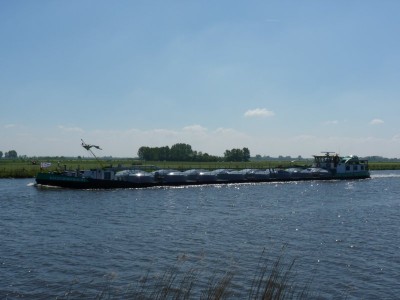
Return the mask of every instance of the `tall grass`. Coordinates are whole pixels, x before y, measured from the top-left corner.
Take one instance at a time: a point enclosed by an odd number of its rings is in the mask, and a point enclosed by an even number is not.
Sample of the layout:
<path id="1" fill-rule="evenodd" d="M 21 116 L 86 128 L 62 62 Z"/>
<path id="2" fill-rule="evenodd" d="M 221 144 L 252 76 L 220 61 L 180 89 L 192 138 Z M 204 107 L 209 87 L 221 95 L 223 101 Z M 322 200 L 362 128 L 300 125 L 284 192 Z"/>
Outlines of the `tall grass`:
<path id="1" fill-rule="evenodd" d="M 249 299 L 261 299 L 265 300 L 270 299 L 305 299 L 309 297 L 309 286 L 308 284 L 303 287 L 299 287 L 295 285 L 294 276 L 292 270 L 295 263 L 295 258 L 288 264 L 284 263 L 284 252 L 282 251 L 281 255 L 274 261 L 271 267 L 265 257 L 265 251 L 261 257 L 258 269 L 258 273 L 254 279 L 249 295 Z"/>

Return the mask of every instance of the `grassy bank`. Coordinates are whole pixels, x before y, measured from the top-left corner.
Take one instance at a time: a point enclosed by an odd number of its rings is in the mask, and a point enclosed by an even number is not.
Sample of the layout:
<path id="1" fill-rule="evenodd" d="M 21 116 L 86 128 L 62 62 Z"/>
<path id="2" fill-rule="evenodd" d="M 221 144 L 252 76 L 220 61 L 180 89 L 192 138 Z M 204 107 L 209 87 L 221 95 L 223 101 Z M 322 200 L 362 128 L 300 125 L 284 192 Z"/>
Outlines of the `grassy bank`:
<path id="1" fill-rule="evenodd" d="M 142 161 L 131 159 L 110 159 L 101 161 L 102 167 L 109 166 L 117 167 L 118 166 L 131 168 L 140 167 L 151 171 L 156 168 L 181 170 L 194 169 L 217 169 L 221 168 L 234 169 L 244 169 L 248 168 L 263 169 L 283 167 L 284 168 L 297 165 L 310 165 L 312 161 L 301 161 L 293 163 L 289 161 L 269 161 L 247 162 L 188 162 Z M 13 160 L 3 159 L 0 160 L 0 178 L 33 178 L 40 170 L 40 162 L 50 162 L 51 166 L 46 171 L 65 170 L 88 169 L 101 167 L 99 162 L 94 159 L 70 159 L 50 158 L 48 159 L 42 159 L 34 161 L 25 159 L 17 159 Z M 370 170 L 400 170 L 400 163 L 390 162 L 369 162 Z"/>

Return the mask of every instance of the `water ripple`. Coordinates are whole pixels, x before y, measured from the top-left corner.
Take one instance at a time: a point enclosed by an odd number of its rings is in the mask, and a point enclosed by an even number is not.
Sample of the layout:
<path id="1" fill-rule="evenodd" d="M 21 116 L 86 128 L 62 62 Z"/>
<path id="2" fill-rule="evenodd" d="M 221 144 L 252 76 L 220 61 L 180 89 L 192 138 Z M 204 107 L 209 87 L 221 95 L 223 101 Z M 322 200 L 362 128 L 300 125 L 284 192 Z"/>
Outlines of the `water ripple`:
<path id="1" fill-rule="evenodd" d="M 399 172 L 374 172 L 371 180 L 318 182 L 247 184 L 105 191 L 43 190 L 30 185 L 31 180 L 1 180 L 0 231 L 2 242 L 0 246 L 0 297 L 54 298 L 66 294 L 71 287 L 76 291 L 92 291 L 94 295 L 111 280 L 116 287 L 136 286 L 148 273 L 158 276 L 170 268 L 194 268 L 200 272 L 199 284 L 207 284 L 207 278 L 229 271 L 235 274 L 232 287 L 238 299 L 243 298 L 245 290 L 250 288 L 263 252 L 267 253 L 267 260 L 272 263 L 280 256 L 284 244 L 286 261 L 295 260 L 296 285 L 301 286 L 312 280 L 311 288 L 322 298 L 344 298 L 353 299 L 396 298 L 400 290 L 398 286 L 400 265 L 399 252 L 400 198 Z"/>

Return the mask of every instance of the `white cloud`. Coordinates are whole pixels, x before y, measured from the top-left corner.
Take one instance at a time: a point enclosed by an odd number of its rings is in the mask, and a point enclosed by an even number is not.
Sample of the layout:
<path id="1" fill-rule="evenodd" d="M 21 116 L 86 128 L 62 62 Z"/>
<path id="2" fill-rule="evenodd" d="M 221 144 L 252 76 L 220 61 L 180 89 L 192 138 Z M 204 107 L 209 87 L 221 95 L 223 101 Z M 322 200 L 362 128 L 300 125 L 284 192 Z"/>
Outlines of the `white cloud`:
<path id="1" fill-rule="evenodd" d="M 306 141 L 315 140 L 316 138 L 316 137 L 312 135 L 302 134 L 304 135 L 299 135 L 294 137 L 293 140 L 298 142 L 299 141 Z"/>
<path id="2" fill-rule="evenodd" d="M 200 125 L 189 125 L 191 126 L 187 126 L 183 128 L 184 131 L 200 133 L 202 132 L 206 132 L 207 130 L 207 128 L 203 127 Z"/>
<path id="3" fill-rule="evenodd" d="M 372 125 L 379 125 L 384 123 L 384 121 L 380 119 L 376 118 L 372 120 L 371 120 L 369 124 Z"/>
<path id="4" fill-rule="evenodd" d="M 219 127 L 221 128 L 218 128 L 213 132 L 217 134 L 229 135 L 237 133 L 237 131 L 231 128 L 225 128 Z"/>
<path id="5" fill-rule="evenodd" d="M 179 133 L 176 131 L 168 129 L 156 129 L 147 131 L 144 132 L 152 136 L 156 136 L 172 138 L 177 137 Z"/>
<path id="6" fill-rule="evenodd" d="M 257 108 L 255 109 L 249 110 L 245 112 L 244 116 L 247 117 L 271 117 L 275 115 L 275 113 L 264 108 Z"/>
<path id="7" fill-rule="evenodd" d="M 16 125 L 14 124 L 8 124 L 4 125 L 4 129 L 5 127 L 6 129 L 16 127 Z"/>
<path id="8" fill-rule="evenodd" d="M 76 132 L 83 133 L 84 131 L 84 130 L 78 127 L 69 127 L 61 125 L 58 126 L 59 129 L 64 131 L 67 132 Z"/>
<path id="9" fill-rule="evenodd" d="M 400 134 L 397 134 L 392 137 L 392 141 L 399 142 L 400 142 Z"/>
<path id="10" fill-rule="evenodd" d="M 340 122 L 337 120 L 333 120 L 331 121 L 327 121 L 322 124 L 329 126 L 327 125 L 336 125 Z"/>
<path id="11" fill-rule="evenodd" d="M 103 149 L 103 153 L 108 155 L 127 157 L 135 156 L 138 149 L 142 146 L 156 147 L 167 146 L 171 146 L 177 143 L 186 143 L 192 146 L 193 150 L 199 151 L 213 155 L 222 155 L 226 149 L 248 147 L 251 143 L 251 137 L 244 133 L 231 128 L 218 128 L 210 130 L 200 125 L 188 125 L 176 130 L 162 129 L 140 130 L 141 129 L 118 130 L 105 130 L 87 131 L 84 136 L 84 140 L 91 144 L 100 145 Z"/>
<path id="12" fill-rule="evenodd" d="M 178 143 L 186 143 L 192 146 L 192 149 L 213 155 L 223 156 L 224 151 L 228 149 L 248 147 L 252 156 L 257 154 L 275 156 L 284 155 L 310 157 L 322 150 L 333 151 L 344 155 L 353 154 L 361 156 L 374 155 L 389 157 L 399 157 L 400 133 L 395 133 L 388 138 L 369 136 L 330 136 L 306 133 L 299 135 L 275 135 L 271 132 L 265 132 L 258 134 L 254 132 L 249 133 L 233 128 L 222 127 L 216 128 L 210 128 L 197 124 L 192 124 L 183 127 L 174 129 L 160 128 L 145 130 L 134 128 L 127 129 L 87 130 L 82 133 L 80 128 L 64 126 L 55 126 L 40 130 L 31 126 L 20 130 L 20 124 L 13 130 L 0 130 L 0 139 L 3 145 L 3 149 L 15 149 L 19 154 L 31 156 L 40 156 L 44 155 L 57 156 L 85 156 L 89 154 L 80 146 L 80 139 L 83 138 L 85 142 L 101 146 L 104 151 L 99 151 L 99 155 L 119 157 L 133 157 L 137 155 L 137 150 L 142 146 L 156 147 L 169 146 Z"/>

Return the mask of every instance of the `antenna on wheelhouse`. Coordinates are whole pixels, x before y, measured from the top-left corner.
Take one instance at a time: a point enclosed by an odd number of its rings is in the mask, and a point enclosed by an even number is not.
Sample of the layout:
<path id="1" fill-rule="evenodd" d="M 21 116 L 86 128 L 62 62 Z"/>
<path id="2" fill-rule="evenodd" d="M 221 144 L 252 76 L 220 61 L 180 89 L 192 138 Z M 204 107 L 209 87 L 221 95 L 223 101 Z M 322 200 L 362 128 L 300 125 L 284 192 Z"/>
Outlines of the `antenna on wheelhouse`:
<path id="1" fill-rule="evenodd" d="M 322 154 L 323 152 L 326 156 L 330 156 L 331 154 L 335 154 L 335 151 L 321 151 Z"/>
<path id="2" fill-rule="evenodd" d="M 95 145 L 86 144 L 83 140 L 84 139 L 81 139 L 82 143 L 81 144 L 83 148 L 84 148 L 91 153 L 96 160 L 100 165 L 103 168 L 104 167 L 102 163 L 97 157 L 91 149 L 91 148 L 95 148 L 101 150 L 102 150 L 99 146 Z"/>

